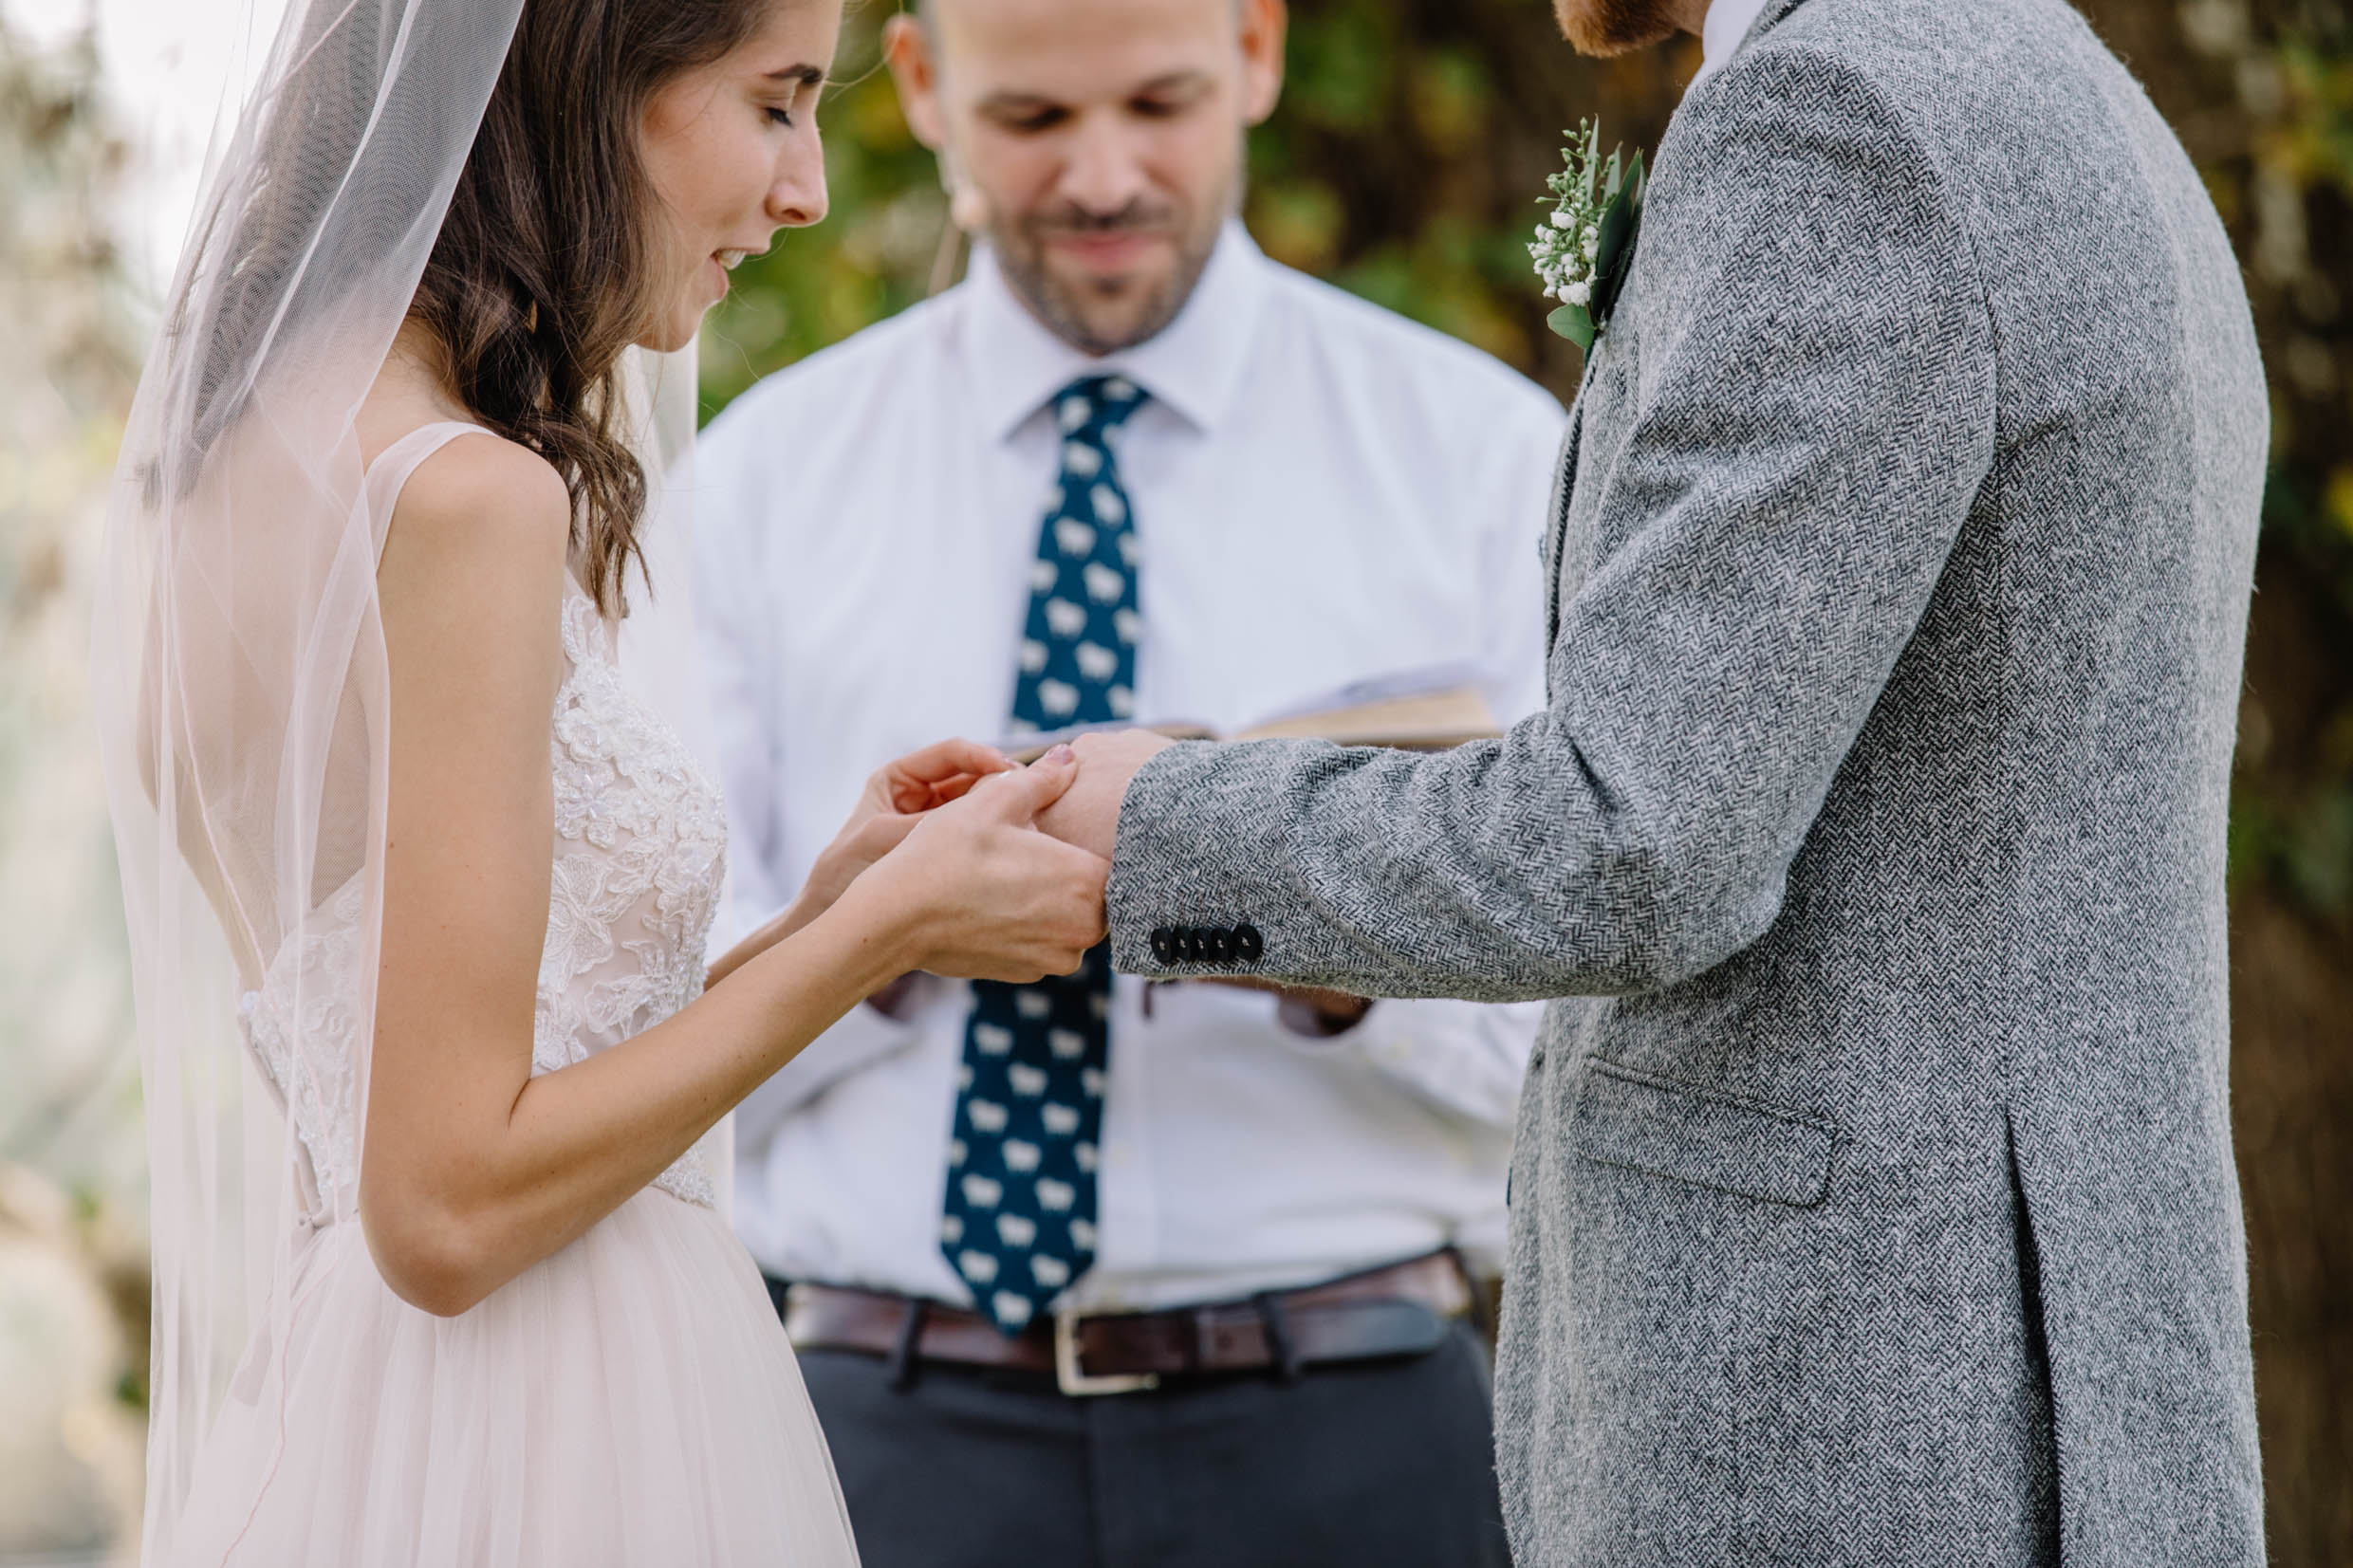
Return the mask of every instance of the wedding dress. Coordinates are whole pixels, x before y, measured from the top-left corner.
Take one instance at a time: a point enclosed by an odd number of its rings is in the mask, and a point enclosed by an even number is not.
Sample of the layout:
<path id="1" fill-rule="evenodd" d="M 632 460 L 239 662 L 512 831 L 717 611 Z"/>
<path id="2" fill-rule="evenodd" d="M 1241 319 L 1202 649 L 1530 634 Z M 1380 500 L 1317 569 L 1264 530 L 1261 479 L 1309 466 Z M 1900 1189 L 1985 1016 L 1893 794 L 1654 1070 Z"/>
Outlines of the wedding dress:
<path id="1" fill-rule="evenodd" d="M 249 1344 L 217 1418 L 199 1448 L 172 1563 L 332 1568 L 711 1568 L 854 1564 L 857 1555 L 826 1448 L 766 1287 L 720 1211 L 700 1146 L 575 1241 L 454 1318 L 438 1318 L 403 1303 L 380 1278 L 356 1215 L 361 1027 L 348 1002 L 370 991 L 351 968 L 372 957 L 361 877 L 328 896 L 318 919 L 276 952 L 242 1008 L 247 1042 L 292 1119 L 303 1204 L 284 1321 Z M 621 682 L 608 624 L 568 578 L 561 625 L 565 668 L 550 732 L 555 807 L 551 892 L 534 1012 L 533 1074 L 556 1071 L 657 1024 L 697 996 L 725 851 L 718 792 L 688 750 Z M 364 476 L 369 514 L 386 520 L 409 473 L 445 444 L 480 427 L 445 423 L 417 430 L 382 452 Z"/>

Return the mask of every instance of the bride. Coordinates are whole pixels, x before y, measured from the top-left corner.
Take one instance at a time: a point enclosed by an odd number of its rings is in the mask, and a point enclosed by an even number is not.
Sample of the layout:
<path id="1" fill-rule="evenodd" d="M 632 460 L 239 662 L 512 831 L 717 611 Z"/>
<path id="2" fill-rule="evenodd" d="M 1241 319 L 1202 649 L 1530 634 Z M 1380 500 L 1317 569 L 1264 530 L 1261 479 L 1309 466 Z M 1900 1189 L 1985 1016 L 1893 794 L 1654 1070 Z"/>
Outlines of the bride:
<path id="1" fill-rule="evenodd" d="M 683 512 L 687 379 L 654 356 L 688 346 L 735 259 L 825 210 L 815 114 L 841 0 L 295 0 L 212 183 L 125 439 L 99 633 L 100 696 L 135 959 L 154 1170 L 157 1310 L 146 1555 L 153 1565 L 835 1564 L 856 1559 L 826 1451 L 765 1288 L 718 1211 L 706 1149 L 728 1110 L 860 1000 L 909 969 L 1019 981 L 1073 969 L 1100 935 L 1104 863 L 1034 830 L 1076 766 L 1064 750 L 1025 770 L 973 744 L 948 742 L 884 767 L 790 910 L 704 973 L 702 954 L 722 876 L 722 811 L 691 748 L 633 690 L 629 650 L 660 650 L 688 587 L 657 565 Z"/>

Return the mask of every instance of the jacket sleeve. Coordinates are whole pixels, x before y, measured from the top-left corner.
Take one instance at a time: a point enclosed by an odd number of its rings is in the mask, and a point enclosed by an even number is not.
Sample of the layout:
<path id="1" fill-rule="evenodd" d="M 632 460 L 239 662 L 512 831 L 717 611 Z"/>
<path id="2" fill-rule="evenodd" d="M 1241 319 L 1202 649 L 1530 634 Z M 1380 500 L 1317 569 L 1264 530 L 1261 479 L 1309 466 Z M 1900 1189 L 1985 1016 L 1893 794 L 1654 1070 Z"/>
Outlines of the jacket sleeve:
<path id="1" fill-rule="evenodd" d="M 1995 396 L 1993 334 L 1966 235 L 1933 161 L 1880 90 L 1844 65 L 1801 47 L 1753 46 L 1685 103 L 1655 180 L 1624 310 L 1640 312 L 1639 363 L 1594 370 L 1624 373 L 1625 438 L 1592 484 L 1600 538 L 1618 542 L 1565 604 L 1548 660 L 1549 704 L 1501 739 L 1433 756 L 1292 742 L 1175 746 L 1138 774 L 1122 806 L 1109 900 L 1118 966 L 1149 976 L 1214 973 L 1233 966 L 1156 958 L 1152 934 L 1164 927 L 1256 928 L 1264 947 L 1254 973 L 1375 995 L 1516 999 L 1649 990 L 1707 970 L 1757 939 L 1778 916 L 1788 867 L 1933 594 L 1951 546 L 1992 466 Z"/>

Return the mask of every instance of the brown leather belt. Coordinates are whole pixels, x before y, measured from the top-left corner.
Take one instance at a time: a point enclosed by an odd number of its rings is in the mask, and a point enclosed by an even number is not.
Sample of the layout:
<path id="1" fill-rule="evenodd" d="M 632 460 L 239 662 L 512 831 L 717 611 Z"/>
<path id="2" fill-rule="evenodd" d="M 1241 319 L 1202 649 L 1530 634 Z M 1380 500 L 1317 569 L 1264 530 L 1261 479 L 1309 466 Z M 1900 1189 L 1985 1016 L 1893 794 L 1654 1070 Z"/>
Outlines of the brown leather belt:
<path id="1" fill-rule="evenodd" d="M 1176 1309 L 1082 1316 L 1065 1313 L 1009 1337 L 979 1315 L 944 1303 L 854 1288 L 806 1283 L 789 1285 L 784 1319 L 789 1339 L 800 1350 L 850 1350 L 891 1358 L 902 1378 L 916 1360 L 1052 1374 L 1063 1393 L 1071 1396 L 1133 1392 L 1156 1386 L 1164 1378 L 1269 1371 L 1289 1378 L 1307 1366 L 1424 1354 L 1442 1342 L 1450 1320 L 1473 1311 L 1477 1299 L 1459 1256 L 1450 1249 L 1300 1289 Z"/>

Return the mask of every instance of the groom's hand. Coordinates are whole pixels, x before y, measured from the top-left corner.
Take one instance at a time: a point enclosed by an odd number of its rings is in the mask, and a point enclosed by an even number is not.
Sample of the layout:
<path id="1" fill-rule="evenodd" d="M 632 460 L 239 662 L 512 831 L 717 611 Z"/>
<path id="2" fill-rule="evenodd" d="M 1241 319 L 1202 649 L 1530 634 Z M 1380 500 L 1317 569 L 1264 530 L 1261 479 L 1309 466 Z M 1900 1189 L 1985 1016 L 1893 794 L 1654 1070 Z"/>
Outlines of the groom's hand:
<path id="1" fill-rule="evenodd" d="M 1127 787 L 1143 764 L 1174 742 L 1150 730 L 1088 732 L 1072 743 L 1080 764 L 1077 778 L 1056 803 L 1039 816 L 1037 824 L 1049 834 L 1108 860 L 1114 856 L 1120 813 Z M 1205 977 L 1204 983 L 1265 991 L 1277 996 L 1282 1021 L 1296 1033 L 1323 1039 L 1344 1032 L 1362 1021 L 1373 1004 L 1363 998 L 1325 989 L 1291 987 L 1248 976 Z"/>
<path id="2" fill-rule="evenodd" d="M 1112 857 L 1117 839 L 1120 810 L 1130 781 L 1146 761 L 1173 743 L 1167 738 L 1144 729 L 1086 733 L 1072 743 L 1079 761 L 1078 777 L 1061 798 L 1036 820 L 1041 830 L 1107 860 Z"/>

